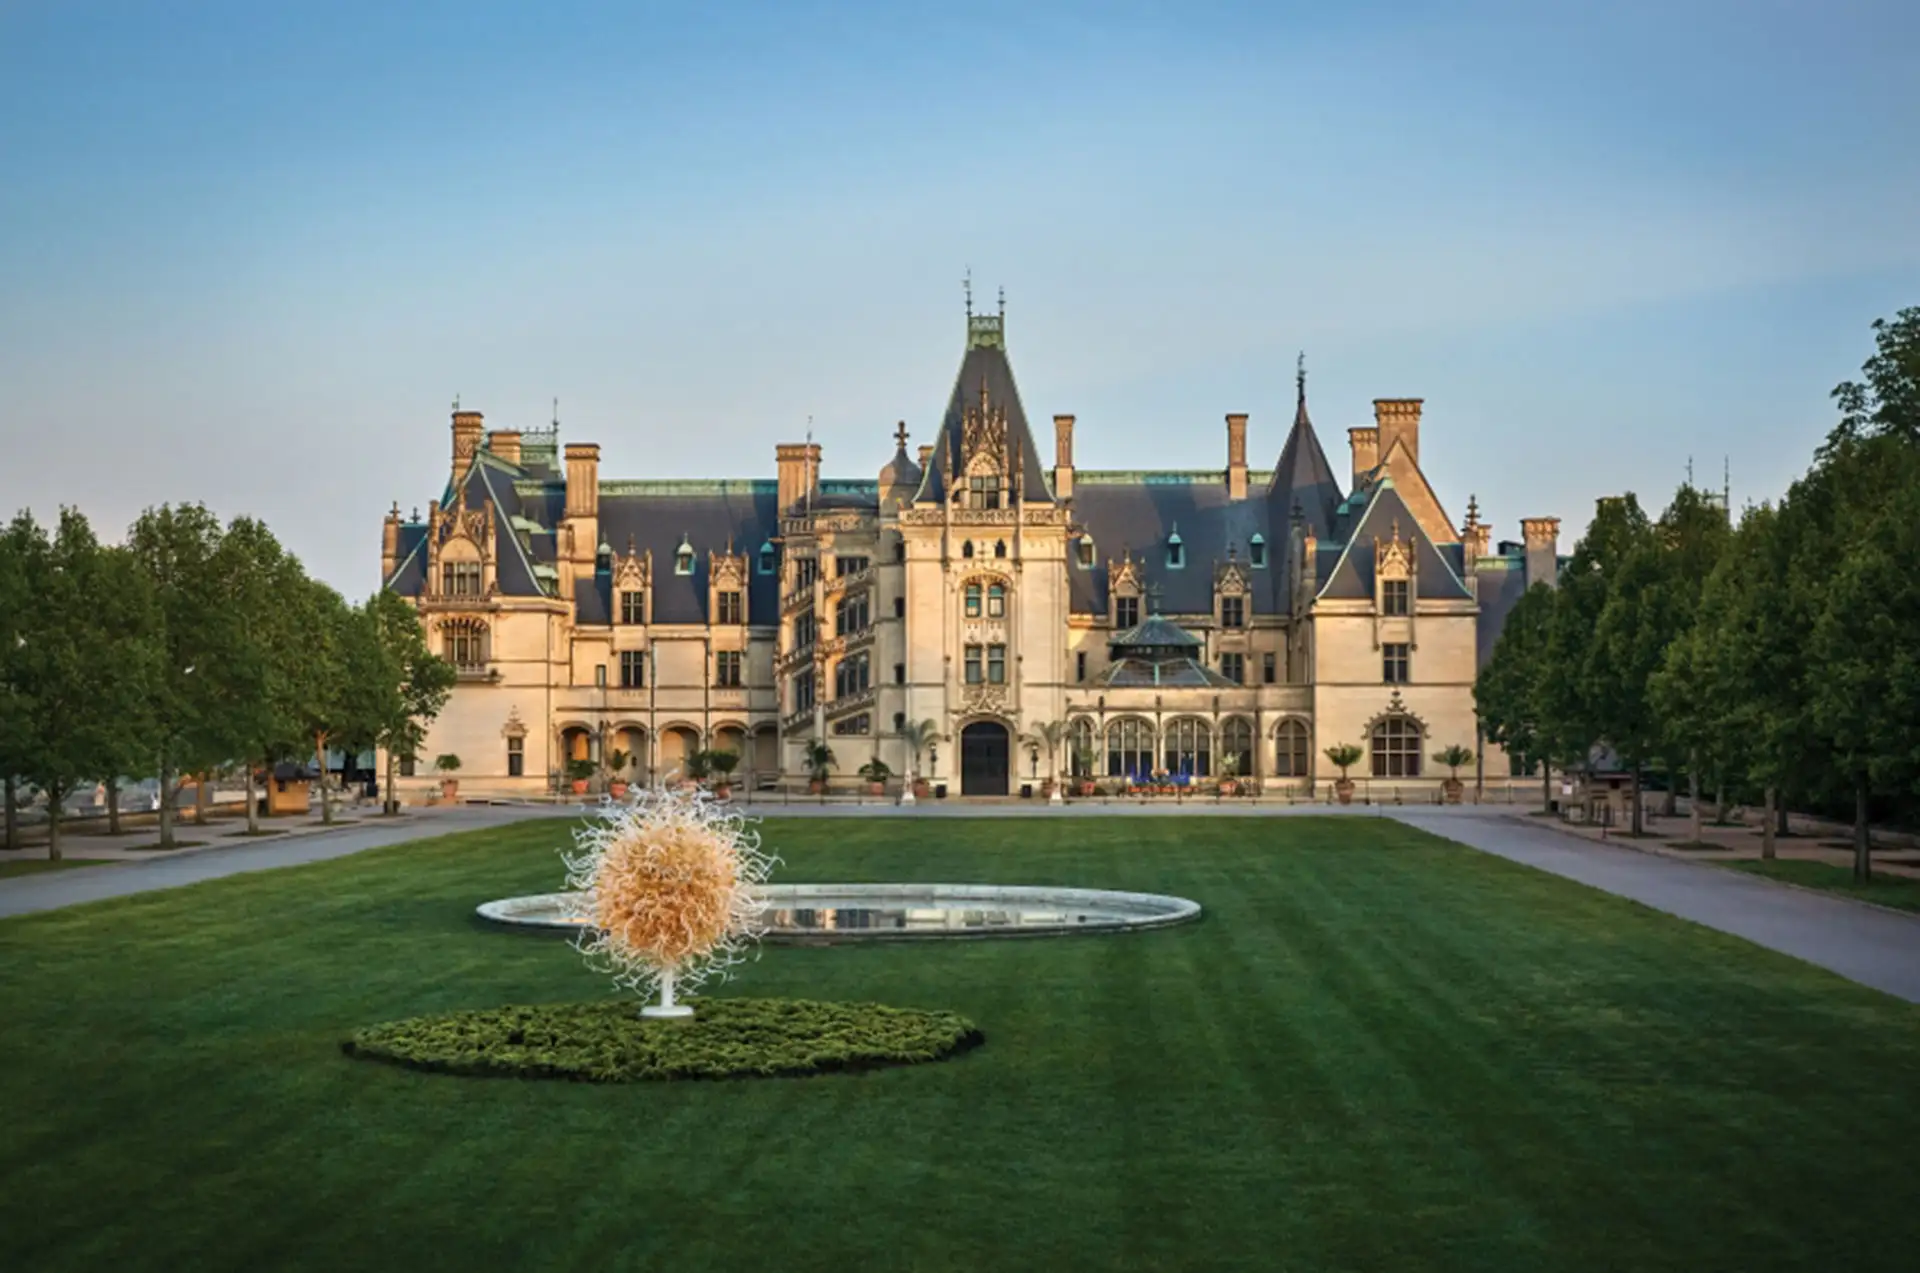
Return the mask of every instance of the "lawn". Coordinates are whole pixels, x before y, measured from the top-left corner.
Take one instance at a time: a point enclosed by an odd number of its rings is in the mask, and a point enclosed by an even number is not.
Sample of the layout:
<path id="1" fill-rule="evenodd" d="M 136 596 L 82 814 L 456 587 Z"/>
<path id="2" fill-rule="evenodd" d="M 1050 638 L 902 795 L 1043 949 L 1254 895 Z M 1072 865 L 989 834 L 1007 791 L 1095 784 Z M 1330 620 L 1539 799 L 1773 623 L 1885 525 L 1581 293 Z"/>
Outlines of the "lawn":
<path id="1" fill-rule="evenodd" d="M 26 859 L 22 858 L 0 857 L 0 879 L 43 873 L 53 871 L 107 864 L 108 860 L 63 858 L 57 861 L 43 858 Z"/>
<path id="2" fill-rule="evenodd" d="M 1920 879 L 1879 872 L 1864 886 L 1854 881 L 1851 868 L 1813 860 L 1777 858 L 1771 861 L 1746 860 L 1727 864 L 1740 870 L 1806 887 L 1839 894 L 1897 909 L 1920 911 Z"/>
<path id="3" fill-rule="evenodd" d="M 1153 933 L 995 942 L 772 949 L 722 993 L 866 1000 L 963 1012 L 985 1030 L 986 1045 L 948 1063 L 814 1079 L 608 1086 L 450 1078 L 344 1059 L 337 1044 L 355 1026 L 428 1011 L 597 997 L 603 990 L 560 939 L 483 929 L 470 916 L 478 900 L 557 887 L 560 823 L 527 823 L 0 923 L 0 1238 L 10 1268 L 1288 1269 L 1908 1269 L 1920 1244 L 1920 1210 L 1906 1205 L 1920 1125 L 1920 1009 L 1738 941 L 1375 818 L 769 821 L 784 880 L 1051 882 L 1176 892 L 1206 904 L 1201 923 Z"/>

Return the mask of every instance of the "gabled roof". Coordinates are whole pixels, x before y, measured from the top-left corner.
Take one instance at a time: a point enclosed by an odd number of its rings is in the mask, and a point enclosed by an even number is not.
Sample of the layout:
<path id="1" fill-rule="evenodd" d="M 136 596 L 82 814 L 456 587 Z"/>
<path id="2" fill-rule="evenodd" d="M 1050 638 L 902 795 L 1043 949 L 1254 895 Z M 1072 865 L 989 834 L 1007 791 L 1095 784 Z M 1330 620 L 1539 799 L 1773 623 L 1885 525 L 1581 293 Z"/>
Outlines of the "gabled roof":
<path id="1" fill-rule="evenodd" d="M 1330 599 L 1371 599 L 1375 595 L 1373 539 L 1390 540 L 1397 533 L 1414 554 L 1419 597 L 1433 599 L 1470 599 L 1471 595 L 1460 576 L 1457 552 L 1451 561 L 1432 543 L 1389 478 L 1382 478 L 1372 487 L 1369 498 L 1331 572 L 1325 575 L 1318 597 Z"/>
<path id="2" fill-rule="evenodd" d="M 1073 500 L 1073 522 L 1092 538 L 1097 561 L 1093 568 L 1081 568 L 1076 551 L 1069 550 L 1068 579 L 1070 610 L 1079 613 L 1107 612 L 1109 567 L 1127 550 L 1137 559 L 1142 582 L 1158 600 L 1160 610 L 1170 614 L 1210 613 L 1213 608 L 1213 564 L 1233 557 L 1249 563 L 1253 537 L 1258 533 L 1265 544 L 1266 567 L 1249 570 L 1253 611 L 1272 614 L 1286 573 L 1286 528 L 1269 526 L 1266 504 L 1256 499 L 1232 501 L 1218 470 L 1180 473 L 1141 473 L 1077 472 Z M 1184 565 L 1168 566 L 1166 544 L 1176 525 L 1182 541 Z"/>
<path id="3" fill-rule="evenodd" d="M 1004 342 L 1003 320 L 991 316 L 969 315 L 969 342 L 916 501 L 938 501 L 945 498 L 953 475 L 959 471 L 963 456 L 964 412 L 984 396 L 991 405 L 1006 409 L 1009 443 L 1015 454 L 1024 501 L 1031 503 L 1052 503 L 1052 493 L 1026 418 Z"/>

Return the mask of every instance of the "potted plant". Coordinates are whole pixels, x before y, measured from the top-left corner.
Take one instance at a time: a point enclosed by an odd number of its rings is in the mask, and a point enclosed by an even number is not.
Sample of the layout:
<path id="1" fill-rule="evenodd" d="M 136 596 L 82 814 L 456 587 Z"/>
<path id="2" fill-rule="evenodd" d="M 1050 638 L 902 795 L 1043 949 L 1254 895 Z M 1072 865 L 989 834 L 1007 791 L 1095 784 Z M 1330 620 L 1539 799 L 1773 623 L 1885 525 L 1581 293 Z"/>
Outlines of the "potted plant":
<path id="1" fill-rule="evenodd" d="M 1348 769 L 1362 758 L 1363 752 L 1359 746 L 1349 743 L 1343 743 L 1326 748 L 1324 753 L 1330 761 L 1340 769 L 1341 776 L 1335 785 L 1335 791 L 1340 804 L 1351 804 L 1355 784 L 1348 777 Z"/>
<path id="2" fill-rule="evenodd" d="M 1454 744 L 1435 754 L 1432 759 L 1449 769 L 1449 776 L 1443 784 L 1444 799 L 1446 804 L 1460 804 L 1463 786 L 1458 777 L 1458 769 L 1474 761 L 1474 753 L 1462 745 Z"/>
<path id="3" fill-rule="evenodd" d="M 577 795 L 585 794 L 588 789 L 588 784 L 596 772 L 595 762 L 585 758 L 569 760 L 566 766 L 566 773 L 569 778 L 572 792 Z"/>
<path id="4" fill-rule="evenodd" d="M 875 796 L 885 795 L 885 783 L 891 775 L 891 769 L 885 762 L 876 757 L 872 759 L 859 769 L 859 774 L 867 780 L 867 794 Z"/>
<path id="5" fill-rule="evenodd" d="M 1235 779 L 1238 766 L 1238 756 L 1226 755 L 1221 758 L 1218 768 L 1218 790 L 1221 796 L 1233 796 L 1237 790 Z"/>
<path id="6" fill-rule="evenodd" d="M 1091 746 L 1082 745 L 1074 750 L 1075 767 L 1079 775 L 1076 781 L 1076 796 L 1087 797 L 1096 794 L 1096 785 L 1093 773 L 1095 754 Z"/>
<path id="7" fill-rule="evenodd" d="M 739 753 L 729 750 L 715 749 L 707 754 L 708 767 L 712 774 L 713 792 L 717 799 L 729 799 L 731 794 L 731 775 L 737 767 L 740 759 Z"/>
<path id="8" fill-rule="evenodd" d="M 435 767 L 443 776 L 441 780 L 441 793 L 444 800 L 452 801 L 457 798 L 458 788 L 458 779 L 452 776 L 461 768 L 461 761 L 457 754 L 449 754 L 438 755 L 434 763 Z"/>
<path id="9" fill-rule="evenodd" d="M 907 803 L 926 798 L 929 791 L 929 783 L 922 774 L 920 760 L 923 752 L 929 752 L 940 736 L 936 722 L 931 719 L 925 719 L 915 724 L 902 726 L 897 732 L 908 747 L 911 759 L 909 770 L 909 790 L 903 793 L 902 802 Z"/>
<path id="10" fill-rule="evenodd" d="M 806 745 L 804 756 L 806 765 L 810 775 L 809 790 L 811 794 L 822 795 L 826 793 L 830 769 L 836 762 L 830 747 L 823 740 L 813 740 Z"/>
<path id="11" fill-rule="evenodd" d="M 624 798 L 629 788 L 628 782 L 622 777 L 629 765 L 631 758 L 625 750 L 615 749 L 609 754 L 608 765 L 610 777 L 608 787 L 609 794 L 616 799 Z"/>

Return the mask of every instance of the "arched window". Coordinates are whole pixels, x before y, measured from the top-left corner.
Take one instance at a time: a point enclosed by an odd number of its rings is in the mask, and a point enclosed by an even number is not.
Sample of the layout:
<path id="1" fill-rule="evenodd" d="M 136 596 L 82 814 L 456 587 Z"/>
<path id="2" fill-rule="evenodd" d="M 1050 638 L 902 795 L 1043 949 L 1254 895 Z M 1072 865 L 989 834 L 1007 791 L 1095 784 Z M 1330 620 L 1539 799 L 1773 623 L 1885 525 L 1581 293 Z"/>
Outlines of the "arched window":
<path id="1" fill-rule="evenodd" d="M 1005 589 L 1003 585 L 993 584 L 987 589 L 987 617 L 999 618 L 1005 616 Z"/>
<path id="2" fill-rule="evenodd" d="M 966 618 L 977 618 L 982 616 L 982 590 L 980 585 L 976 583 L 971 583 L 965 586 L 964 597 L 964 613 Z"/>
<path id="3" fill-rule="evenodd" d="M 1169 569 L 1179 569 L 1184 567 L 1184 543 L 1176 527 L 1169 536 L 1166 542 L 1166 564 Z"/>
<path id="4" fill-rule="evenodd" d="M 1167 725 L 1163 742 L 1164 766 L 1169 774 L 1204 777 L 1211 774 L 1211 731 L 1205 721 L 1191 717 L 1175 719 Z"/>
<path id="5" fill-rule="evenodd" d="M 1084 569 L 1090 569 L 1095 565 L 1096 548 L 1095 543 L 1090 535 L 1084 535 L 1079 538 L 1077 545 L 1077 564 Z"/>
<path id="6" fill-rule="evenodd" d="M 1371 736 L 1372 772 L 1373 777 L 1419 777 L 1421 772 L 1421 733 L 1418 724 L 1409 717 L 1395 715 L 1383 718 L 1374 725 Z"/>
<path id="7" fill-rule="evenodd" d="M 1078 717 L 1072 723 L 1069 734 L 1067 759 L 1070 774 L 1076 777 L 1091 777 L 1095 770 L 1096 760 L 1094 724 L 1090 718 Z"/>
<path id="8" fill-rule="evenodd" d="M 1297 719 L 1289 719 L 1282 723 L 1276 735 L 1276 776 L 1302 778 L 1309 776 L 1309 736 L 1305 723 Z"/>
<path id="9" fill-rule="evenodd" d="M 776 566 L 776 551 L 771 541 L 764 541 L 758 552 L 758 572 L 762 575 L 770 575 L 774 573 Z"/>
<path id="10" fill-rule="evenodd" d="M 1107 727 L 1107 772 L 1109 776 L 1128 777 L 1138 782 L 1145 782 L 1155 768 L 1151 726 L 1140 718 L 1124 718 L 1113 722 Z"/>
<path id="11" fill-rule="evenodd" d="M 695 566 L 695 553 L 687 536 L 684 534 L 675 552 L 675 574 L 684 576 L 693 574 Z"/>
<path id="12" fill-rule="evenodd" d="M 1263 569 L 1267 567 L 1267 547 L 1264 538 L 1260 533 L 1256 532 L 1251 538 L 1249 545 L 1252 568 Z"/>
<path id="13" fill-rule="evenodd" d="M 996 541 L 994 553 L 996 558 L 1005 558 L 1007 554 L 1006 549 L 1005 541 Z"/>
<path id="14" fill-rule="evenodd" d="M 1253 732 L 1251 724 L 1245 717 L 1231 717 L 1222 724 L 1220 749 L 1223 763 L 1231 759 L 1235 774 L 1243 776 L 1250 775 L 1252 771 Z"/>
<path id="15" fill-rule="evenodd" d="M 974 550 L 972 541 L 968 540 L 963 543 L 962 557 L 970 559 L 974 556 Z"/>

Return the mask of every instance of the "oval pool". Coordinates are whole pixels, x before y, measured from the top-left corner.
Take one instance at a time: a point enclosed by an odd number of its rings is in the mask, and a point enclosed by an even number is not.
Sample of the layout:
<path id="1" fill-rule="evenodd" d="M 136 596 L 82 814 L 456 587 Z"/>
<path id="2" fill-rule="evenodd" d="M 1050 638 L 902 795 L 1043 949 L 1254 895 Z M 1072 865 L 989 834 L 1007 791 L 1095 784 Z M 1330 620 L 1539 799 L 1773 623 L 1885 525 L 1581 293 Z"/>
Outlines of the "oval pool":
<path id="1" fill-rule="evenodd" d="M 1062 935 L 1163 927 L 1197 919 L 1202 908 L 1192 900 L 1164 895 L 1060 887 L 939 884 L 786 884 L 768 886 L 765 941 L 798 943 L 936 938 L 967 938 Z M 581 893 L 553 893 L 494 900 L 476 908 L 481 919 L 503 926 L 573 932 L 585 927 Z"/>

